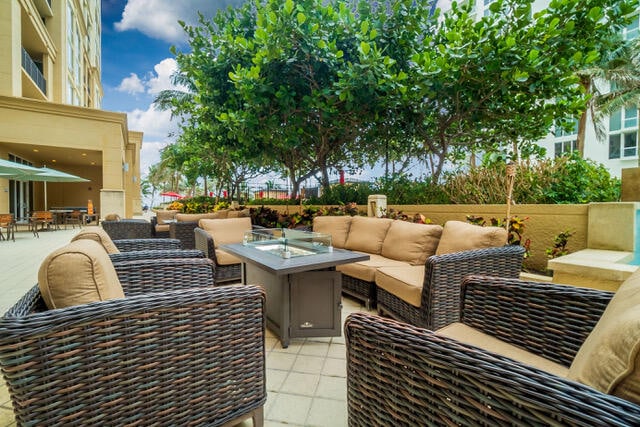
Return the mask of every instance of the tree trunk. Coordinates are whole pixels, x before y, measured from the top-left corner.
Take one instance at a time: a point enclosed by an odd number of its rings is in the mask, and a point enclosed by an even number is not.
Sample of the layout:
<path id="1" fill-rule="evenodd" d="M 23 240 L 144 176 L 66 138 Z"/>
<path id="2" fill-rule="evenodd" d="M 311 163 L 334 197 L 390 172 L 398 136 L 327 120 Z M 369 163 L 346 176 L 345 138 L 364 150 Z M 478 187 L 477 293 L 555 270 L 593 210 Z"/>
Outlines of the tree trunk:
<path id="1" fill-rule="evenodd" d="M 581 158 L 584 158 L 584 149 L 586 129 L 587 116 L 589 109 L 587 105 L 585 109 L 579 119 L 577 135 L 576 140 L 577 150 Z M 587 78 L 583 78 L 581 81 L 581 84 L 587 94 L 591 93 L 591 80 Z"/>

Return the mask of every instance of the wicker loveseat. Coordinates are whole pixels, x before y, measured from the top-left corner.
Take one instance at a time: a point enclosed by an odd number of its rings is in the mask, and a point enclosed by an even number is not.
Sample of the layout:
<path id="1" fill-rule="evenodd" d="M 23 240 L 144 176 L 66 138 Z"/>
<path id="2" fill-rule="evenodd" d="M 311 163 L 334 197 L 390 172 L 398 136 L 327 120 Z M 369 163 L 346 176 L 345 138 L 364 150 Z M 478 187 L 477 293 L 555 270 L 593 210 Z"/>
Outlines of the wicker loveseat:
<path id="1" fill-rule="evenodd" d="M 262 425 L 262 409 L 266 399 L 264 349 L 264 292 L 258 287 L 214 287 L 212 264 L 207 258 L 130 261 L 111 265 L 103 249 L 94 241 L 75 241 L 49 255 L 40 271 L 40 285 L 33 288 L 0 319 L 0 366 L 8 388 L 18 425 L 228 425 L 252 416 L 255 425 Z M 101 300 L 68 306 L 60 302 L 67 296 L 51 284 L 65 275 L 75 277 L 93 273 Z M 79 267 L 68 273 L 54 263 L 63 255 L 78 261 L 67 265 Z M 110 289 L 117 280 L 122 296 Z M 84 287 L 79 298 L 85 298 Z M 68 283 L 76 288 L 76 280 Z M 47 309 L 47 305 L 61 308 Z"/>
<path id="2" fill-rule="evenodd" d="M 461 322 L 435 332 L 392 320 L 362 313 L 353 314 L 346 319 L 345 334 L 347 349 L 348 412 L 350 426 L 443 425 L 595 425 L 637 426 L 640 421 L 640 272 L 625 282 L 612 300 L 612 293 L 561 285 L 525 282 L 514 279 L 471 276 L 463 283 Z"/>
<path id="3" fill-rule="evenodd" d="M 198 225 L 199 219 L 220 219 L 246 217 L 250 217 L 250 209 L 239 210 L 221 209 L 214 212 L 194 214 L 180 213 L 178 211 L 164 210 L 160 210 L 156 211 L 156 216 L 152 218 L 151 222 L 155 231 L 155 237 L 168 237 L 180 241 L 183 249 L 195 249 L 195 239 L 194 230 Z"/>
<path id="4" fill-rule="evenodd" d="M 491 274 L 506 277 L 518 277 L 521 270 L 524 249 L 518 246 L 504 246 L 507 237 L 506 230 L 498 227 L 481 227 L 457 221 L 449 221 L 444 226 L 428 224 L 418 224 L 397 220 L 362 217 L 336 216 L 319 216 L 314 219 L 313 231 L 330 233 L 335 247 L 368 253 L 371 260 L 338 266 L 336 269 L 342 272 L 343 292 L 362 300 L 368 308 L 377 305 L 379 310 L 395 318 L 415 325 L 432 329 L 457 321 L 459 309 L 460 283 L 465 276 L 471 274 Z"/>

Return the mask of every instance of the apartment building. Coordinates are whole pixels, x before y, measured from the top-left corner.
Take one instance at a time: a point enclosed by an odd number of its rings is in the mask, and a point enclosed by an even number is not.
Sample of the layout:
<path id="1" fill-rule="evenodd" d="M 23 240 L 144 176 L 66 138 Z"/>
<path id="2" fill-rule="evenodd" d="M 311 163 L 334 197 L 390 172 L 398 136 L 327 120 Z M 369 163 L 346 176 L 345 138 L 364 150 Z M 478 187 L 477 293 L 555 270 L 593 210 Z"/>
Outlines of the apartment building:
<path id="1" fill-rule="evenodd" d="M 47 183 L 48 206 L 86 206 L 90 199 L 100 215 L 115 213 L 128 218 L 141 211 L 140 178 L 140 151 L 143 133 L 128 130 L 126 114 L 101 111 L 102 92 L 101 77 L 101 0 L 0 0 L 0 158 L 39 167 L 46 166 L 89 179 L 86 183 Z M 29 211 L 44 208 L 43 183 L 0 179 L 0 212 L 10 212 L 19 217 L 26 217 Z"/>
<path id="2" fill-rule="evenodd" d="M 606 134 L 606 139 L 598 139 L 591 115 L 587 117 L 586 131 L 584 149 L 584 156 L 606 166 L 613 176 L 621 177 L 623 169 L 639 167 L 638 150 L 638 109 L 636 105 L 629 105 L 615 112 L 603 120 L 602 126 Z M 574 127 L 571 131 L 559 129 L 551 129 L 549 134 L 537 143 L 546 149 L 547 156 L 551 158 L 559 156 L 577 148 L 577 118 Z M 639 28 L 640 16 L 637 15 L 634 19 L 623 31 L 622 35 L 627 41 L 639 37 Z M 476 0 L 476 16 L 484 16 L 490 13 L 489 6 L 496 0 Z M 549 4 L 550 0 L 536 0 L 533 5 L 533 12 L 541 10 Z M 599 88 L 603 93 L 609 90 L 609 82 L 599 82 Z"/>

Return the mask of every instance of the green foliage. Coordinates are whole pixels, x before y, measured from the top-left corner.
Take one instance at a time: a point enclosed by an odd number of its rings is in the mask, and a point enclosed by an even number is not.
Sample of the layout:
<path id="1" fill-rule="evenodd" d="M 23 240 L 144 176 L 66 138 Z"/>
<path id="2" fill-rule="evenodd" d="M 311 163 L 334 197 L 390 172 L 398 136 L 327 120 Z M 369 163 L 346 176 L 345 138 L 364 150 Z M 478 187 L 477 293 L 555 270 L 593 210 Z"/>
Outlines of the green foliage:
<path id="1" fill-rule="evenodd" d="M 551 182 L 549 187 L 544 193 L 547 199 L 546 203 L 582 203 L 612 201 L 616 201 L 620 199 L 621 183 L 619 179 L 611 177 L 607 169 L 602 165 L 587 159 L 582 159 L 575 152 L 569 156 L 559 158 L 556 162 L 555 167 L 554 178 Z"/>
<path id="2" fill-rule="evenodd" d="M 222 209 L 228 209 L 230 205 L 227 201 L 219 201 L 215 198 L 206 196 L 199 196 L 192 198 L 185 198 L 172 202 L 167 208 L 167 210 L 177 210 L 183 213 L 204 213 L 213 212 Z"/>
<path id="3" fill-rule="evenodd" d="M 568 243 L 569 238 L 575 234 L 573 231 L 565 230 L 557 235 L 554 240 L 554 244 L 553 247 L 545 249 L 545 253 L 547 254 L 548 258 L 553 259 L 570 253 L 566 247 Z"/>
<path id="4" fill-rule="evenodd" d="M 341 203 L 352 202 L 359 204 L 366 205 L 368 202 L 368 196 L 374 194 L 374 190 L 369 183 L 346 183 L 344 184 L 335 184 L 328 187 L 322 191 L 322 195 L 318 198 L 310 198 L 308 203 L 315 204 L 336 205 Z"/>
<path id="5" fill-rule="evenodd" d="M 450 203 L 450 199 L 444 191 L 442 186 L 433 183 L 431 179 L 427 178 L 423 180 L 417 179 L 411 179 L 411 177 L 406 175 L 394 175 L 388 179 L 382 178 L 376 180 L 373 190 L 376 194 L 383 194 L 387 195 L 387 204 L 443 204 Z"/>

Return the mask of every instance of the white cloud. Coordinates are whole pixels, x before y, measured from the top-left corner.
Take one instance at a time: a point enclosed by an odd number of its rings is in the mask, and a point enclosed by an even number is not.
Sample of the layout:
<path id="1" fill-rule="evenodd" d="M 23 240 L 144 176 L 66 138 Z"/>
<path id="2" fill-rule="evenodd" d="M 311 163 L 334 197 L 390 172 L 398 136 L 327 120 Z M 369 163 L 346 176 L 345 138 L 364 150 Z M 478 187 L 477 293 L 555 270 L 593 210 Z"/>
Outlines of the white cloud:
<path id="1" fill-rule="evenodd" d="M 136 109 L 127 113 L 128 117 L 128 128 L 134 130 L 144 132 L 144 137 L 152 139 L 168 139 L 170 134 L 175 134 L 178 128 L 176 123 L 171 120 L 171 111 L 161 111 L 156 109 L 151 104 L 146 110 Z"/>
<path id="2" fill-rule="evenodd" d="M 229 5 L 237 6 L 243 2 L 241 0 L 128 0 L 123 12 L 121 21 L 114 23 L 117 31 L 135 30 L 139 31 L 150 37 L 167 41 L 171 43 L 182 43 L 186 40 L 186 36 L 178 23 L 178 19 L 194 26 L 198 21 L 198 12 L 209 18 L 213 17 L 218 9 L 225 8 Z"/>
<path id="3" fill-rule="evenodd" d="M 160 91 L 174 89 L 183 90 L 184 88 L 177 87 L 171 83 L 171 75 L 178 69 L 176 61 L 172 58 L 166 58 L 154 66 L 155 75 L 153 73 L 146 83 L 148 89 L 148 93 L 153 94 L 158 94 Z"/>
<path id="4" fill-rule="evenodd" d="M 133 94 L 141 93 L 145 92 L 145 88 L 143 83 L 136 73 L 131 73 L 130 76 L 123 79 L 120 84 L 117 88 L 118 91 Z"/>

